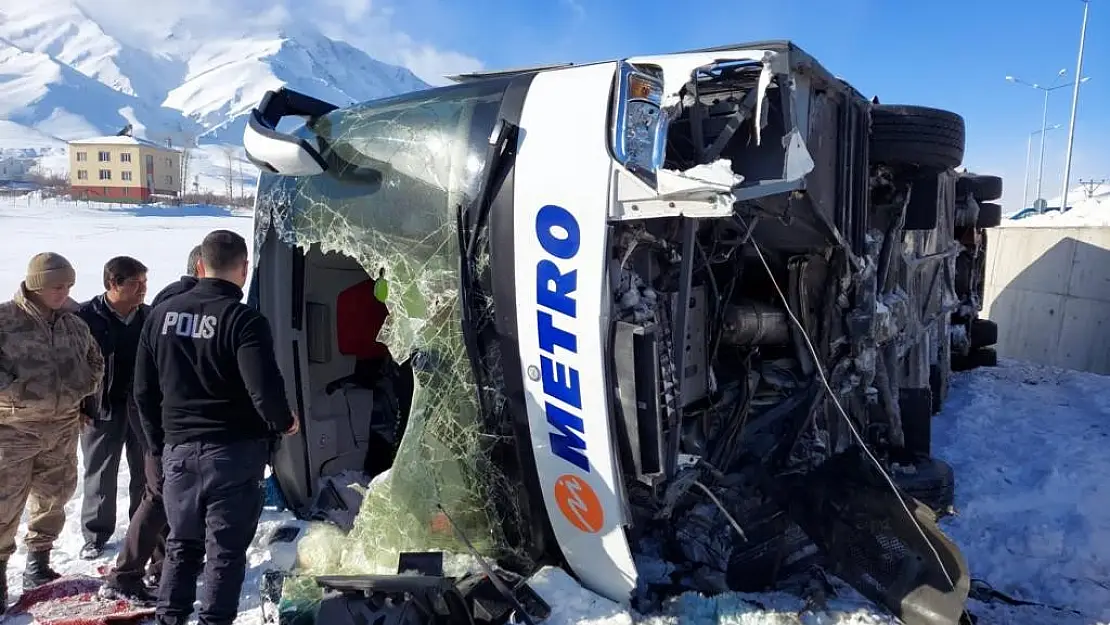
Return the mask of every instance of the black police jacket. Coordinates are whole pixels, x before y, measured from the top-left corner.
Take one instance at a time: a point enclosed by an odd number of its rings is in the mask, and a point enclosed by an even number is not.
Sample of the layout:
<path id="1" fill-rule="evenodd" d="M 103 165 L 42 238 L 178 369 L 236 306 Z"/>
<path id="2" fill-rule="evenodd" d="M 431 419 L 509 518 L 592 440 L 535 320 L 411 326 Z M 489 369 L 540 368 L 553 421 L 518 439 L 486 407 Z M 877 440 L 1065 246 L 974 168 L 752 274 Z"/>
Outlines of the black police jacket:
<path id="1" fill-rule="evenodd" d="M 272 333 L 267 319 L 258 311 L 241 303 L 243 291 L 233 283 L 215 278 L 203 278 L 190 290 L 162 302 L 150 312 L 140 338 L 134 383 L 134 391 L 143 428 L 153 453 L 158 456 L 165 445 L 197 441 L 208 442 L 231 442 L 250 439 L 273 439 L 292 426 L 293 419 L 286 396 L 284 383 L 274 353 Z"/>
<path id="2" fill-rule="evenodd" d="M 186 275 L 182 275 L 178 281 L 171 283 L 162 289 L 153 299 L 151 305 L 152 307 L 157 306 L 169 298 L 192 289 L 200 281 L 197 277 Z"/>

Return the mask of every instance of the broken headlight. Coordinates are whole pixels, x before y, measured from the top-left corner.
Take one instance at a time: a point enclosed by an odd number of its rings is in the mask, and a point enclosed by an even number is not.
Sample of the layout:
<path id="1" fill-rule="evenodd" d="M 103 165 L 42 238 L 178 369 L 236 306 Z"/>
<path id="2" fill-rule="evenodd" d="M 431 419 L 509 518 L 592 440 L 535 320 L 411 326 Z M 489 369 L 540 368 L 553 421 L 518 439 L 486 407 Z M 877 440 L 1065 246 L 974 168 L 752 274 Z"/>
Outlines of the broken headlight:
<path id="1" fill-rule="evenodd" d="M 662 167 L 664 161 L 668 120 L 662 111 L 663 85 L 661 78 L 649 74 L 623 61 L 619 66 L 613 109 L 611 147 L 616 160 L 645 181 L 654 186 L 656 177 L 656 171 Z"/>

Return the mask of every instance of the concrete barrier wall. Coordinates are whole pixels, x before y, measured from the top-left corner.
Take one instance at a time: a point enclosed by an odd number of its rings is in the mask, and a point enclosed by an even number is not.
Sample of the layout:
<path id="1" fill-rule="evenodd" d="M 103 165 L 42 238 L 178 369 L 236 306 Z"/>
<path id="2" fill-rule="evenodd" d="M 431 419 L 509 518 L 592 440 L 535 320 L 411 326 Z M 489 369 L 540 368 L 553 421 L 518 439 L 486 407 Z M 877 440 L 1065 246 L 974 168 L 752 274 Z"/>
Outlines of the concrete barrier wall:
<path id="1" fill-rule="evenodd" d="M 998 352 L 1001 356 L 1077 370 L 1110 375 L 1110 227 L 1005 227 L 988 230 L 988 236 L 983 316 L 999 324 Z"/>

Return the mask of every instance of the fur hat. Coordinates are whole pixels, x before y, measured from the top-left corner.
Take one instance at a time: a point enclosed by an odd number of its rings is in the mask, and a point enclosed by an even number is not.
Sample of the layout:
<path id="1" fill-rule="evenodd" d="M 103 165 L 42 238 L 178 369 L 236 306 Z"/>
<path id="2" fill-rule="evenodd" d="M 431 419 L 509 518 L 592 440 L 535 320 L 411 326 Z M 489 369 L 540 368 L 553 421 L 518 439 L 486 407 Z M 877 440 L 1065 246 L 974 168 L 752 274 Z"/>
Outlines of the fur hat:
<path id="1" fill-rule="evenodd" d="M 34 255 L 29 262 L 25 281 L 25 285 L 28 291 L 35 292 L 64 284 L 73 284 L 76 278 L 75 271 L 69 261 L 59 254 L 50 252 L 45 252 Z"/>

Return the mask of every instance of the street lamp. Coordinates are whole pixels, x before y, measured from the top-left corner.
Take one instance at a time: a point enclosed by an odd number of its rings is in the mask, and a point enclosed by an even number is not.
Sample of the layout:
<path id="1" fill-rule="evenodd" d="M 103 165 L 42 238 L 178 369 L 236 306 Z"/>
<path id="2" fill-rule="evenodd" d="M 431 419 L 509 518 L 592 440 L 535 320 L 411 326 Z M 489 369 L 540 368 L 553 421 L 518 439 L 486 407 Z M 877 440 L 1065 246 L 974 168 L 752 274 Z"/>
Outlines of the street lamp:
<path id="1" fill-rule="evenodd" d="M 1027 139 L 1027 153 L 1025 161 L 1025 181 L 1023 185 L 1023 197 L 1022 208 L 1029 206 L 1027 202 L 1029 174 L 1029 162 L 1031 154 L 1031 144 L 1033 136 L 1039 134 L 1043 134 L 1047 131 L 1055 130 L 1061 128 L 1063 124 L 1056 124 L 1039 130 L 1035 130 L 1030 133 Z"/>
<path id="2" fill-rule="evenodd" d="M 1070 177 L 1077 109 L 1079 93 L 1079 86 L 1085 79 L 1075 81 L 1073 91 L 1069 130 L 1065 162 L 1063 186 L 1060 210 L 1062 212 L 1067 211 L 1067 199 L 1070 183 Z M 1082 0 L 1084 4 L 1084 10 L 1079 45 L 1076 74 L 1077 78 L 1082 75 L 1085 40 L 1090 5 L 1089 0 Z"/>
<path id="3" fill-rule="evenodd" d="M 1044 101 L 1042 117 L 1042 129 L 1039 162 L 1039 168 L 1036 185 L 1035 196 L 1035 200 L 1041 198 L 1041 190 L 1043 175 L 1044 156 L 1045 144 L 1045 135 L 1047 128 L 1048 99 L 1051 92 L 1061 88 L 1071 86 L 1075 81 L 1046 87 L 1037 83 L 1031 83 L 1011 75 L 1006 77 L 1007 81 L 1036 89 L 1044 92 Z M 1057 80 L 1067 75 L 1067 69 L 1061 69 L 1057 75 Z M 1084 82 L 1089 78 L 1083 78 L 1077 82 Z"/>

